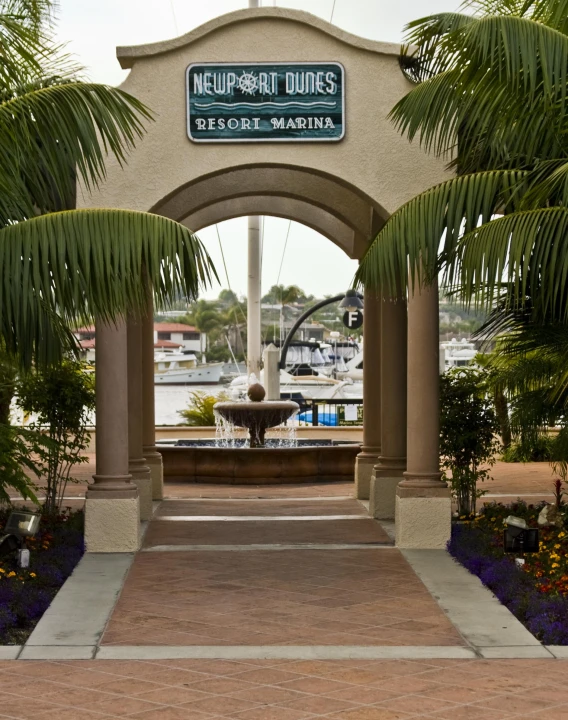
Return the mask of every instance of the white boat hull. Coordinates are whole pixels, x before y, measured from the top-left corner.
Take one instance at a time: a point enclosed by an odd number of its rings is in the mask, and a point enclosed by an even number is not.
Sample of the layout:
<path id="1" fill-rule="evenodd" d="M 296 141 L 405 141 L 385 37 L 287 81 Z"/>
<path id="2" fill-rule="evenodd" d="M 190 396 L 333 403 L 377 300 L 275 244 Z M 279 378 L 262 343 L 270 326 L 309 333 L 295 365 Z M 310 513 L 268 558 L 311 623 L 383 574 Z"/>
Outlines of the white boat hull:
<path id="1" fill-rule="evenodd" d="M 222 373 L 223 363 L 216 363 L 198 366 L 194 368 L 182 368 L 155 372 L 154 377 L 156 385 L 166 384 L 171 385 L 195 385 L 218 384 L 220 381 Z"/>

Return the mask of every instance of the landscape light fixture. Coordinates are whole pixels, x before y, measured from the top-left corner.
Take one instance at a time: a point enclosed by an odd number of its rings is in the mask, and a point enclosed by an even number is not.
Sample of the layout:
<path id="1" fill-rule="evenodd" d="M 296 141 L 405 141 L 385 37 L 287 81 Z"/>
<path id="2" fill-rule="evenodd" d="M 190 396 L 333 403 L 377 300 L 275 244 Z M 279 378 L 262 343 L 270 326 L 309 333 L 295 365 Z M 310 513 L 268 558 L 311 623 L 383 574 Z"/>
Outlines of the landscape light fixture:
<path id="1" fill-rule="evenodd" d="M 359 293 L 353 289 L 349 289 L 345 294 L 345 296 L 341 302 L 340 301 L 339 307 L 344 310 L 349 312 L 353 312 L 362 310 L 364 306 L 361 298 Z"/>
<path id="2" fill-rule="evenodd" d="M 504 552 L 509 553 L 534 553 L 539 551 L 539 529 L 529 528 L 525 520 L 512 515 L 505 518 L 506 527 L 503 534 L 503 544 Z"/>
<path id="3" fill-rule="evenodd" d="M 23 537 L 28 536 L 32 536 L 36 534 L 39 527 L 40 519 L 40 515 L 34 513 L 22 511 L 13 511 L 10 515 L 6 524 L 5 531 L 8 534 L 12 534 Z"/>
<path id="4" fill-rule="evenodd" d="M 29 536 L 35 535 L 39 527 L 40 519 L 40 515 L 33 513 L 22 511 L 15 511 L 10 514 L 4 530 L 5 534 L 0 537 L 0 557 L 7 555 L 16 550 L 18 555 L 18 566 L 21 568 L 29 567 L 30 552 L 27 548 L 23 548 L 23 538 Z"/>

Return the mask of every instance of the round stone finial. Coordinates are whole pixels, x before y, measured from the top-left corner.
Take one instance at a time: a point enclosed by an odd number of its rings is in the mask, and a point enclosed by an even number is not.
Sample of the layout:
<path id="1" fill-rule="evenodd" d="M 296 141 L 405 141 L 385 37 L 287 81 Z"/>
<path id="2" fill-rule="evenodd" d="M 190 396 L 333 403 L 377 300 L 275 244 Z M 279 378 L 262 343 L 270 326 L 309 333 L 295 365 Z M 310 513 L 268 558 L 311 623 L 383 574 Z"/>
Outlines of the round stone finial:
<path id="1" fill-rule="evenodd" d="M 259 383 L 255 383 L 250 385 L 248 389 L 247 394 L 249 398 L 252 402 L 261 402 L 264 398 L 266 394 L 264 387 Z"/>

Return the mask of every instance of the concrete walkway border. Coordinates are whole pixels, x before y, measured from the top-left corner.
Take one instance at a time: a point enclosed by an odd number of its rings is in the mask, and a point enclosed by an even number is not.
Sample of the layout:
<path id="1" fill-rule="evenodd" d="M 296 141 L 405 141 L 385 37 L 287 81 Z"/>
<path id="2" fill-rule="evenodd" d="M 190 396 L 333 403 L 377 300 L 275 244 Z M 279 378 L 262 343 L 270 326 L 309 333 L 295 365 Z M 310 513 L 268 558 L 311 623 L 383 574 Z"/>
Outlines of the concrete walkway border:
<path id="1" fill-rule="evenodd" d="M 93 648 L 99 645 L 105 628 L 114 608 L 127 574 L 135 557 L 133 553 L 118 554 L 85 554 L 71 575 L 58 593 L 30 636 L 20 655 L 20 659 L 38 659 L 37 655 L 43 652 L 40 648 L 50 647 L 54 660 L 60 653 L 66 657 L 70 653 L 74 656 L 68 659 L 89 659 L 93 657 Z"/>
<path id="2" fill-rule="evenodd" d="M 482 583 L 479 579 L 460 565 L 444 550 L 403 550 L 402 553 L 413 569 L 468 644 L 477 649 L 482 657 L 503 657 L 500 653 L 514 652 L 515 647 L 517 654 L 513 657 L 545 657 L 550 655 L 542 645 Z"/>

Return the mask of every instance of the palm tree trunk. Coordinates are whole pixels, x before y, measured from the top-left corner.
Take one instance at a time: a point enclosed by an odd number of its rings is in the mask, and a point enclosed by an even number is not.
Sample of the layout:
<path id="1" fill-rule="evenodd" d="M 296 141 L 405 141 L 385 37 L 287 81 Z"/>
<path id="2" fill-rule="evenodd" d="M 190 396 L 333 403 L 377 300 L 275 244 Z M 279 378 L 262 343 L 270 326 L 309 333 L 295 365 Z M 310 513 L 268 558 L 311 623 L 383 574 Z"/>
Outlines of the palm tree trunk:
<path id="1" fill-rule="evenodd" d="M 508 411 L 508 403 L 503 391 L 499 389 L 495 389 L 494 394 L 494 403 L 496 414 L 500 427 L 502 443 L 505 450 L 510 447 L 512 440 L 512 436 Z"/>

